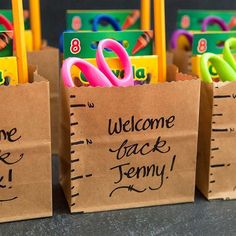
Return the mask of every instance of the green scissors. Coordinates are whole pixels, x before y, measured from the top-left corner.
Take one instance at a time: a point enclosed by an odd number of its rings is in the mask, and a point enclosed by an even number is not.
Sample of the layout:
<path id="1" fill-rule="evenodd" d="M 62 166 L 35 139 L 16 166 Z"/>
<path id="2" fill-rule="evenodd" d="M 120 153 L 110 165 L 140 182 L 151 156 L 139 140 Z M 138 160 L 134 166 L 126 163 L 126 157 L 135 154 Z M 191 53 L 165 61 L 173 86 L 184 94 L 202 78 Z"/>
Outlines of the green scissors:
<path id="1" fill-rule="evenodd" d="M 200 62 L 201 77 L 203 81 L 208 83 L 212 83 L 213 81 L 208 68 L 209 62 L 213 65 L 220 78 L 220 80 L 224 82 L 229 81 L 236 81 L 236 62 L 233 55 L 231 50 L 236 48 L 236 38 L 231 38 L 224 42 L 225 43 L 223 51 L 223 59 L 221 56 L 211 53 L 206 53 L 202 55 Z"/>

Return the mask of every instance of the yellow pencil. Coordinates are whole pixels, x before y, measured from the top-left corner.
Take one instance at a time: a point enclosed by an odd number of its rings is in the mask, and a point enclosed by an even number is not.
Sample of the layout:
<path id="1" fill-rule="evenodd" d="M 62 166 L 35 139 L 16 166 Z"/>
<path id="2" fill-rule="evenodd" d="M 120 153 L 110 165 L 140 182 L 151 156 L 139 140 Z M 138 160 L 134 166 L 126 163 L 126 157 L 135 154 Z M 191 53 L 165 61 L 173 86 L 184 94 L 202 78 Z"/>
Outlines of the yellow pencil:
<path id="1" fill-rule="evenodd" d="M 40 6 L 40 0 L 30 0 L 30 20 L 31 28 L 33 35 L 33 46 L 34 50 L 40 50 L 42 45 L 42 40 L 41 27 L 41 23 Z"/>
<path id="2" fill-rule="evenodd" d="M 156 55 L 158 55 L 159 82 L 165 82 L 166 80 L 167 71 L 166 60 L 166 38 L 165 19 L 165 0 L 154 0 L 154 24 L 155 44 L 155 51 Z"/>
<path id="3" fill-rule="evenodd" d="M 19 83 L 27 83 L 28 81 L 28 69 L 27 56 L 25 42 L 24 26 L 23 7 L 22 0 L 12 0 L 12 10 L 13 14 L 14 30 L 14 35 L 16 50 L 17 63 L 18 71 L 18 75 Z"/>
<path id="4" fill-rule="evenodd" d="M 150 23 L 151 15 L 150 17 L 151 11 L 151 1 L 149 0 L 141 0 L 141 29 L 144 30 L 150 30 Z"/>

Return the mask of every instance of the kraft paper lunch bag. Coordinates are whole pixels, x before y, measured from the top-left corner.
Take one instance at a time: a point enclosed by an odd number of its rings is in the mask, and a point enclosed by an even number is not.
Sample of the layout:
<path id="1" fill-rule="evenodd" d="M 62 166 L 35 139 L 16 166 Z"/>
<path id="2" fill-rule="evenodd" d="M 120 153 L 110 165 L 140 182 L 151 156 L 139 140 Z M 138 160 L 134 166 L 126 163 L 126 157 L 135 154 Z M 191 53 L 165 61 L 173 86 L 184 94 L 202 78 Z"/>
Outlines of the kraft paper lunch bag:
<path id="1" fill-rule="evenodd" d="M 51 141 L 50 118 L 50 105 L 49 82 L 38 74 L 35 68 L 31 67 L 30 72 L 30 83 L 13 86 L 0 86 L 0 108 L 1 112 L 0 121 L 0 222 L 7 222 L 52 216 L 52 184 L 51 161 Z"/>
<path id="2" fill-rule="evenodd" d="M 124 87 L 102 88 L 82 87 L 66 88 L 61 84 L 61 100 L 62 114 L 60 124 L 61 128 L 60 145 L 60 182 L 64 191 L 71 212 L 91 212 L 169 204 L 194 202 L 197 148 L 200 93 L 200 81 L 178 73 L 176 80 L 186 77 L 186 81 L 160 83 L 155 85 L 147 85 L 123 88 Z M 172 81 L 175 75 L 172 70 Z"/>

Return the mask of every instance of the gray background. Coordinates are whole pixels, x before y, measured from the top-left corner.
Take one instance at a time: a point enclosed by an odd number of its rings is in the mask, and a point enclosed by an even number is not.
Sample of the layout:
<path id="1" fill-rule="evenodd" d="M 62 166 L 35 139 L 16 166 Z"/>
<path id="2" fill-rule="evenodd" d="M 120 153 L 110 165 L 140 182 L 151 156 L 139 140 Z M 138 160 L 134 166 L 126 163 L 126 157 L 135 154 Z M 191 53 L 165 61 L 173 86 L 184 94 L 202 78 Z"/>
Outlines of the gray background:
<path id="1" fill-rule="evenodd" d="M 140 7 L 140 0 L 41 0 L 42 23 L 43 29 L 43 35 L 48 41 L 50 45 L 56 46 L 57 44 L 60 33 L 64 30 L 66 25 L 65 20 L 65 13 L 66 9 L 122 9 L 127 8 L 131 9 Z M 236 9 L 236 0 L 171 0 L 166 0 L 167 33 L 169 38 L 171 31 L 175 29 L 176 22 L 176 15 L 177 9 L 186 9 L 190 8 L 199 9 Z M 11 8 L 11 0 L 0 0 L 0 8 Z M 28 0 L 23 0 L 26 8 L 28 4 Z"/>

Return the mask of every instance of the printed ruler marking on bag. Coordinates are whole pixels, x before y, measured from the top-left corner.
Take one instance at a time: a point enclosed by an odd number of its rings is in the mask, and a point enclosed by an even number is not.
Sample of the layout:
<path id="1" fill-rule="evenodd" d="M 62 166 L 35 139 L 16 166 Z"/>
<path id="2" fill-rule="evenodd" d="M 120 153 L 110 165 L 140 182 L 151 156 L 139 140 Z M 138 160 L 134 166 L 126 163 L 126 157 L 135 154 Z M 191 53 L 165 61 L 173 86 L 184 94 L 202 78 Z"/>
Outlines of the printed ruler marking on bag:
<path id="1" fill-rule="evenodd" d="M 226 128 L 216 128 L 218 129 L 214 128 L 211 130 L 214 132 L 227 132 L 231 133 L 235 132 L 235 129 L 233 128 L 228 128 L 230 129 Z M 218 122 L 212 122 L 212 124 L 216 124 Z"/>
<path id="2" fill-rule="evenodd" d="M 214 164 L 216 165 L 211 165 L 211 168 L 221 168 L 227 166 L 224 164 Z"/>
<path id="3" fill-rule="evenodd" d="M 71 178 L 72 181 L 76 180 L 81 179 L 84 177 L 82 176 L 78 176 Z"/>
<path id="4" fill-rule="evenodd" d="M 230 130 L 226 128 L 219 129 L 221 128 L 215 129 L 213 127 L 212 131 L 215 132 L 228 132 Z M 216 123 L 217 122 L 213 123 L 216 124 Z"/>
<path id="5" fill-rule="evenodd" d="M 79 196 L 79 193 L 75 193 L 77 194 L 72 194 L 71 197 L 74 198 Z"/>
<path id="6" fill-rule="evenodd" d="M 75 123 L 71 123 L 71 126 L 75 126 L 78 125 L 78 122 L 73 122 Z"/>
<path id="7" fill-rule="evenodd" d="M 215 95 L 214 98 L 216 99 L 220 99 L 231 98 L 231 95 Z"/>
<path id="8" fill-rule="evenodd" d="M 75 193 L 77 194 L 72 194 L 71 197 L 72 202 L 74 198 L 76 200 L 79 195 L 79 193 Z M 71 207 L 73 207 L 77 204 L 74 202 L 72 204 L 71 202 Z"/>
<path id="9" fill-rule="evenodd" d="M 74 193 L 72 193 L 73 190 L 75 190 L 75 186 L 72 186 L 71 188 L 71 198 L 72 200 L 76 198 L 80 195 L 78 191 Z M 71 203 L 71 207 L 73 207 L 77 204 L 74 202 L 73 202 Z"/>
<path id="10" fill-rule="evenodd" d="M 80 159 L 75 159 L 70 161 L 72 162 L 70 163 L 75 163 L 80 161 Z"/>
<path id="11" fill-rule="evenodd" d="M 87 175 L 83 175 L 72 177 L 71 180 L 73 181 L 86 178 L 89 178 L 93 176 L 92 174 L 85 174 Z"/>
<path id="12" fill-rule="evenodd" d="M 73 104 L 69 107 L 74 108 L 79 108 L 86 107 L 86 104 Z"/>
<path id="13" fill-rule="evenodd" d="M 86 103 L 88 104 L 71 104 L 70 107 L 73 108 L 87 108 L 91 109 L 95 108 L 95 107 L 94 103 L 90 102 Z"/>
<path id="14" fill-rule="evenodd" d="M 212 120 L 212 128 L 211 147 L 211 153 L 212 155 L 210 156 L 211 160 L 210 169 L 210 178 L 209 182 L 211 189 L 209 189 L 209 193 L 213 193 L 214 192 L 217 185 L 217 181 L 224 181 L 220 176 L 222 175 L 222 171 L 226 171 L 225 169 L 230 167 L 232 165 L 230 164 L 221 162 L 221 156 L 224 150 L 224 149 L 225 148 L 221 147 L 222 141 L 218 142 L 218 137 L 221 137 L 221 133 L 222 135 L 229 134 L 235 132 L 235 128 L 231 127 L 220 127 L 219 123 L 226 123 L 221 121 L 228 115 L 223 113 L 221 107 L 224 106 L 224 101 L 226 100 L 227 102 L 235 100 L 236 98 L 236 94 L 219 94 L 214 96 L 212 118 L 214 118 L 214 120 Z M 219 88 L 216 84 L 215 88 L 219 90 Z"/>
<path id="15" fill-rule="evenodd" d="M 80 162 L 80 159 L 78 154 L 79 150 L 73 148 L 78 148 L 83 146 L 84 145 L 91 145 L 93 144 L 93 140 L 88 138 L 89 139 L 84 139 L 83 141 L 78 133 L 79 123 L 77 112 L 82 111 L 80 110 L 85 111 L 85 109 L 87 109 L 91 110 L 95 108 L 95 104 L 91 101 L 83 103 L 84 102 L 80 103 L 76 102 L 76 95 L 72 95 L 70 96 L 71 100 L 70 108 L 71 110 L 70 114 L 71 120 L 71 134 L 70 132 L 71 140 L 71 148 L 72 148 L 70 152 L 71 154 L 71 180 L 73 184 L 75 181 L 79 181 L 90 178 L 94 175 L 92 174 L 84 174 L 80 173 L 78 176 L 79 166 L 78 162 Z M 78 188 L 73 185 L 71 188 L 71 197 L 72 201 L 71 203 L 71 207 L 75 207 L 77 203 L 79 195 Z M 72 157 L 73 154 L 73 159 Z"/>
<path id="16" fill-rule="evenodd" d="M 214 99 L 226 99 L 231 98 L 236 99 L 236 94 L 233 93 L 232 95 L 227 94 L 223 95 L 216 95 L 215 94 Z"/>
<path id="17" fill-rule="evenodd" d="M 82 145 L 87 144 L 85 145 L 89 145 L 93 144 L 93 141 L 91 139 L 87 139 L 84 141 L 82 140 L 74 142 L 71 143 L 71 146 Z M 74 134 L 72 135 L 70 136 L 72 136 L 76 135 Z"/>
<path id="18" fill-rule="evenodd" d="M 86 142 L 82 141 L 76 141 L 78 142 L 73 142 L 72 141 L 71 146 L 79 145 L 82 145 Z"/>

